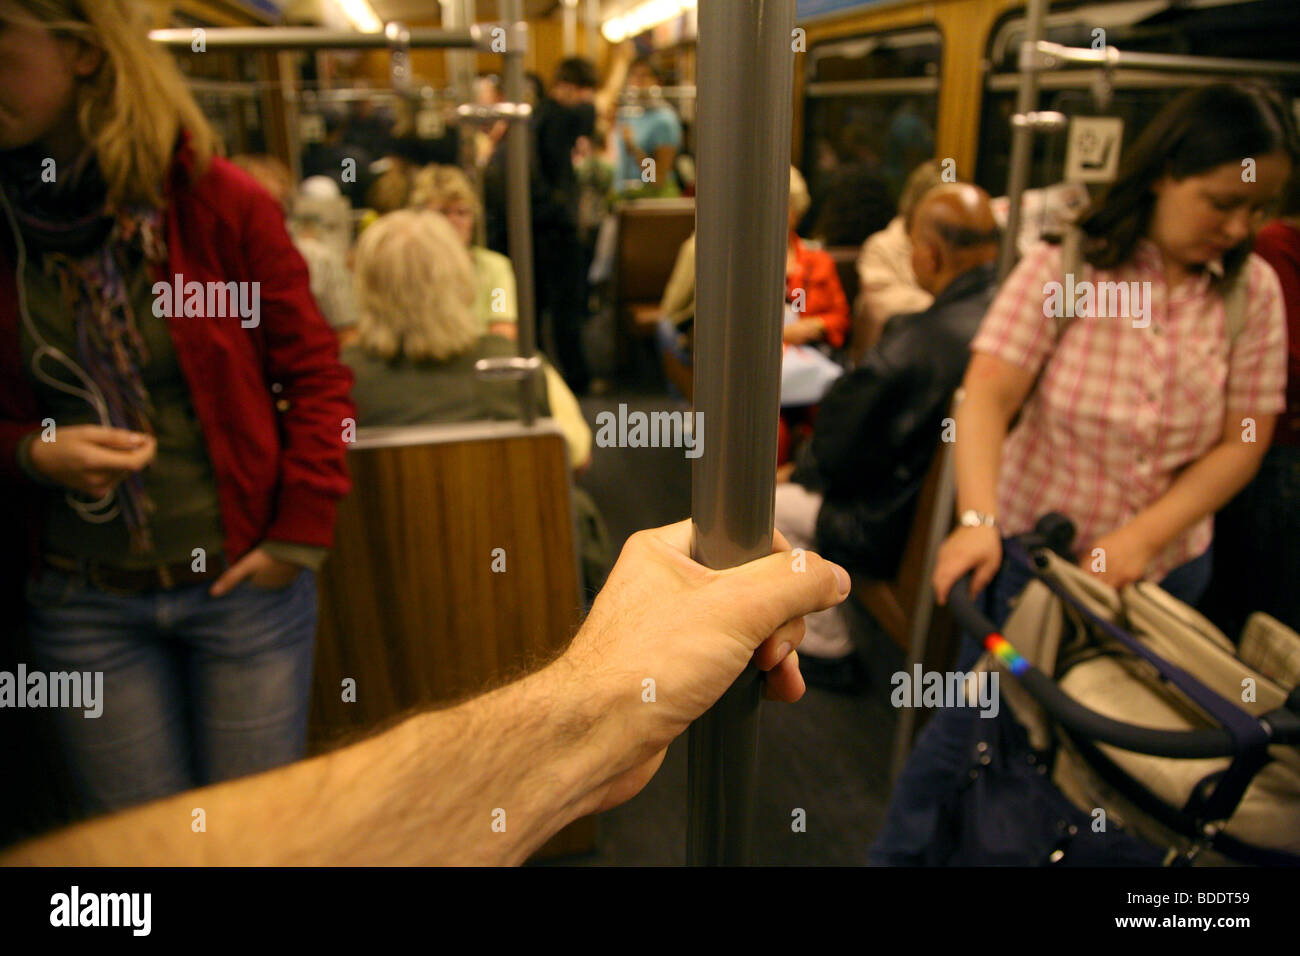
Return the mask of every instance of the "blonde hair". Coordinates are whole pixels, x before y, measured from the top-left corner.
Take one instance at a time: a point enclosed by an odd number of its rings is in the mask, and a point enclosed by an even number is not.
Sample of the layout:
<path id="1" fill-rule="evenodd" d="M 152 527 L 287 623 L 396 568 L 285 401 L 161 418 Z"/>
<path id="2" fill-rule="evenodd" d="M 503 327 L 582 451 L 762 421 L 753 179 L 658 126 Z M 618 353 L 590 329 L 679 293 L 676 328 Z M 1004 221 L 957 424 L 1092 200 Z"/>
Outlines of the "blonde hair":
<path id="1" fill-rule="evenodd" d="M 181 130 L 188 132 L 195 159 L 195 176 L 202 175 L 219 146 L 218 138 L 193 98 L 175 61 L 148 39 L 147 32 L 131 0 L 15 0 L 53 34 L 73 36 L 103 51 L 103 60 L 93 75 L 77 80 L 76 113 L 82 136 L 93 150 L 107 187 L 107 204 L 110 210 L 132 202 L 163 206 L 165 184 Z"/>
<path id="2" fill-rule="evenodd" d="M 431 164 L 420 169 L 414 176 L 409 204 L 414 208 L 427 208 L 435 211 L 451 202 L 460 201 L 467 203 L 472 209 L 476 222 L 481 213 L 479 199 L 469 179 L 461 169 L 455 166 Z"/>
<path id="3" fill-rule="evenodd" d="M 444 360 L 468 350 L 480 337 L 480 325 L 474 312 L 476 277 L 472 259 L 449 222 L 441 215 L 430 211 L 402 210 L 381 216 L 362 233 L 355 250 L 355 275 L 360 315 L 358 343 L 364 351 L 386 360 L 401 354 L 413 360 Z"/>
<path id="4" fill-rule="evenodd" d="M 802 218 L 810 205 L 811 201 L 805 180 L 796 167 L 790 166 L 790 181 L 789 204 L 797 217 Z"/>

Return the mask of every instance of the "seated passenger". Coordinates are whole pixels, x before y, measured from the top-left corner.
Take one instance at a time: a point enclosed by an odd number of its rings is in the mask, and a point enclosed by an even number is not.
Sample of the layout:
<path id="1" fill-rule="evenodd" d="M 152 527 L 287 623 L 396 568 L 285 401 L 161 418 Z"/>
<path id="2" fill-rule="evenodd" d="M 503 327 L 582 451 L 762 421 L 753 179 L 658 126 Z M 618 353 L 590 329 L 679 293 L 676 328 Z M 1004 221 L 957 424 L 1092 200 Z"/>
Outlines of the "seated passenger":
<path id="1" fill-rule="evenodd" d="M 791 166 L 789 206 L 789 226 L 786 273 L 786 300 L 799 317 L 797 321 L 786 326 L 783 332 L 783 342 L 792 345 L 825 343 L 835 348 L 843 347 L 850 329 L 849 309 L 833 259 L 823 249 L 806 246 L 796 233 L 796 225 L 806 211 L 810 201 L 806 183 L 797 169 Z"/>
<path id="2" fill-rule="evenodd" d="M 515 419 L 519 413 L 517 385 L 512 382 L 479 380 L 474 371 L 478 359 L 515 356 L 518 348 L 498 335 L 482 335 L 473 308 L 476 285 L 474 267 L 461 239 L 447 220 L 437 213 L 403 210 L 381 217 L 362 234 L 355 251 L 360 325 L 357 343 L 345 349 L 342 358 L 355 372 L 354 398 L 361 427 Z M 592 435 L 574 397 L 551 366 L 543 360 L 546 385 L 538 395 L 541 414 L 552 416 L 565 435 L 574 468 L 585 467 L 590 458 Z"/>
<path id="3" fill-rule="evenodd" d="M 796 547 L 812 547 L 813 539 L 838 561 L 878 579 L 891 579 L 896 573 L 922 488 L 955 390 L 962 379 L 969 355 L 968 347 L 993 296 L 999 233 L 983 189 L 967 184 L 943 184 L 930 190 L 913 211 L 910 243 L 917 282 L 935 299 L 928 309 L 887 326 L 882 340 L 868 353 L 861 365 L 838 380 L 823 397 L 810 452 L 801 456 L 793 481 L 776 488 L 776 525 Z M 851 660 L 847 624 L 838 610 L 809 616 L 804 656 Z"/>
<path id="4" fill-rule="evenodd" d="M 901 194 L 897 215 L 886 228 L 869 237 L 863 245 L 857 264 L 861 287 L 853 309 L 866 340 L 856 344 L 865 350 L 878 341 L 886 322 L 894 315 L 917 313 L 929 308 L 933 297 L 918 284 L 912 266 L 909 233 L 909 217 L 916 204 L 929 189 L 941 182 L 938 162 L 928 161 L 917 167 L 908 178 Z"/>
<path id="5" fill-rule="evenodd" d="M 345 345 L 354 337 L 358 319 L 352 276 L 347 260 L 351 229 L 351 215 L 349 203 L 331 178 L 311 177 L 301 185 L 293 199 L 289 217 L 289 227 L 295 245 L 307 264 L 310 276 L 312 294 L 325 318 Z"/>
<path id="6" fill-rule="evenodd" d="M 680 247 L 660 303 L 660 318 L 656 330 L 666 379 L 687 401 L 691 401 L 693 389 L 693 325 L 695 309 L 695 236 L 693 232 Z"/>
<path id="7" fill-rule="evenodd" d="M 518 312 L 515 275 L 510 260 L 504 255 L 474 244 L 475 229 L 480 212 L 478 197 L 465 174 L 458 167 L 431 165 L 423 168 L 414 177 L 411 198 L 411 207 L 440 213 L 452 224 L 464 245 L 470 250 L 476 277 L 475 315 L 480 325 L 480 334 L 489 333 L 513 340 L 517 337 Z"/>
<path id="8" fill-rule="evenodd" d="M 514 381 L 483 381 L 474 373 L 477 360 L 518 355 L 515 344 L 494 334 L 480 335 L 480 323 L 474 313 L 475 271 L 462 239 L 443 216 L 428 211 L 403 210 L 381 217 L 363 233 L 356 247 L 356 279 L 361 318 L 357 343 L 344 349 L 341 357 L 355 372 L 354 398 L 358 424 L 363 427 L 517 419 L 519 412 L 519 389 Z M 539 415 L 552 417 L 565 438 L 571 467 L 580 472 L 590 464 L 592 435 L 576 399 L 554 368 L 543 359 L 544 383 L 537 393 Z M 584 585 L 589 601 L 599 589 L 611 563 L 609 538 L 596 505 L 585 491 L 575 486 L 573 497 Z"/>
<path id="9" fill-rule="evenodd" d="M 808 418 L 815 401 L 786 401 L 790 388 L 807 393 L 810 364 L 795 361 L 788 348 L 808 345 L 837 349 L 845 344 L 850 324 L 848 306 L 833 259 L 823 250 L 803 244 L 794 228 L 808 208 L 809 197 L 805 181 L 796 168 L 791 167 L 785 301 L 788 316 L 782 334 L 786 360 L 783 364 L 782 405 L 778 458 L 783 463 L 791 456 L 792 437 Z M 693 233 L 680 249 L 662 299 L 658 338 L 668 380 L 685 392 L 681 382 L 689 378 L 691 364 L 690 343 L 695 304 L 695 238 Z M 838 375 L 837 369 L 822 377 L 822 385 L 814 390 L 818 398 L 833 375 Z"/>
<path id="10" fill-rule="evenodd" d="M 787 317 L 783 330 L 782 408 L 778 444 L 778 463 L 791 460 L 799 441 L 810 432 L 816 401 L 807 398 L 819 395 L 840 371 L 822 356 L 798 351 L 799 346 L 822 346 L 824 351 L 843 347 L 850 330 L 849 309 L 834 261 L 826 251 L 803 244 L 795 228 L 807 209 L 810 201 L 805 181 L 797 169 L 791 167 L 786 278 Z"/>

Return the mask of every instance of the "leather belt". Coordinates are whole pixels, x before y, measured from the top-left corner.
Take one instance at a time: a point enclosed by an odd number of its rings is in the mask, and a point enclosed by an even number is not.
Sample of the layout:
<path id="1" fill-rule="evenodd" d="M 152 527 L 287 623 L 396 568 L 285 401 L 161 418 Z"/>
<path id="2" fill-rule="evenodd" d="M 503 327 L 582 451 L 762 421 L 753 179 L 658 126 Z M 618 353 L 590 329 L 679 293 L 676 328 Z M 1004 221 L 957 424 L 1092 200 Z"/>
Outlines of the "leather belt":
<path id="1" fill-rule="evenodd" d="M 171 590 L 215 579 L 227 568 L 227 562 L 222 554 L 210 556 L 203 571 L 193 571 L 191 562 L 186 561 L 137 569 L 116 568 L 94 560 L 47 553 L 42 556 L 45 565 L 56 570 L 80 576 L 93 586 L 105 591 L 134 594 L 162 590 Z"/>

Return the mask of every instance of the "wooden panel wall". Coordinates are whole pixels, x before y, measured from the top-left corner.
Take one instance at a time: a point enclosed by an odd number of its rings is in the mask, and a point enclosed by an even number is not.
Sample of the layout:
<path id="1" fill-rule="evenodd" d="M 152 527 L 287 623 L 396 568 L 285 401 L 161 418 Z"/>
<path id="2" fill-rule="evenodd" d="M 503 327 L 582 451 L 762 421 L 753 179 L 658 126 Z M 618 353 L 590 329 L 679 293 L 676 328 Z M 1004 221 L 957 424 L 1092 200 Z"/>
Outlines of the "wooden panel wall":
<path id="1" fill-rule="evenodd" d="M 321 576 L 321 615 L 313 715 L 313 741 L 320 747 L 336 732 L 368 727 L 416 705 L 454 700 L 499 683 L 563 649 L 577 626 L 580 614 L 567 464 L 563 441 L 557 434 L 355 451 L 348 456 L 355 489 L 341 506 L 336 527 L 337 542 Z M 356 703 L 342 703 L 340 689 L 344 677 L 356 680 Z M 494 549 L 502 549 L 505 571 L 493 571 Z"/>

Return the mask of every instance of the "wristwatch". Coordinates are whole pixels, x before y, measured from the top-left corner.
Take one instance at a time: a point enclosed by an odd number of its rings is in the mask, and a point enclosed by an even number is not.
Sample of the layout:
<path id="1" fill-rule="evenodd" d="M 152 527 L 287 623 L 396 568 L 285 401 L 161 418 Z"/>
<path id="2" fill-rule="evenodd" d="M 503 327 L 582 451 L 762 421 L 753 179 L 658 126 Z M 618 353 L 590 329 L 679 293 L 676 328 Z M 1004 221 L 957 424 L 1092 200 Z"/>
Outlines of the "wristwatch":
<path id="1" fill-rule="evenodd" d="M 959 524 L 963 527 L 997 527 L 996 516 L 972 509 L 963 512 L 959 517 Z"/>

